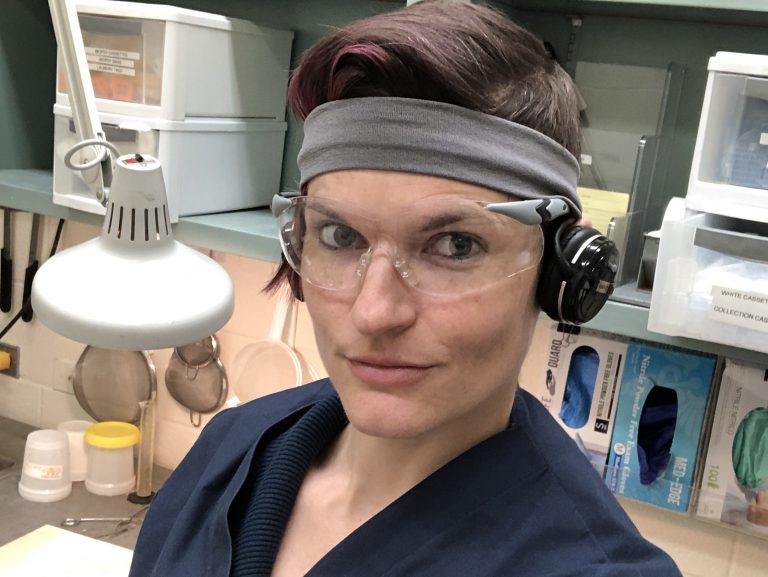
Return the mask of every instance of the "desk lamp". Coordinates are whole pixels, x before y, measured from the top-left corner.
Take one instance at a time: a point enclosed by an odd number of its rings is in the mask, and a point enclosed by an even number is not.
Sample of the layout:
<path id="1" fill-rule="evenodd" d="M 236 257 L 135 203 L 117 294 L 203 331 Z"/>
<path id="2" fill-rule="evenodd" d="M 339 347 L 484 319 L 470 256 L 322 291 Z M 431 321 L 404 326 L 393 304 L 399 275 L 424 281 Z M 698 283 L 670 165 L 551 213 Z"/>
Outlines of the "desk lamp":
<path id="1" fill-rule="evenodd" d="M 233 311 L 233 290 L 230 278 L 217 262 L 173 239 L 161 166 L 158 159 L 138 153 L 118 157 L 115 147 L 106 140 L 100 124 L 76 10 L 71 0 L 49 0 L 56 38 L 62 51 L 75 126 L 81 140 L 65 155 L 65 164 L 77 171 L 97 167 L 100 174 L 96 197 L 107 208 L 101 235 L 93 240 L 65 250 L 48 259 L 37 272 L 32 289 L 32 306 L 39 319 L 52 330 L 74 340 L 104 348 L 135 350 L 166 348 L 197 341 L 212 334 L 227 322 Z M 72 164 L 71 158 L 76 151 L 87 147 L 95 153 L 94 159 L 79 165 Z"/>

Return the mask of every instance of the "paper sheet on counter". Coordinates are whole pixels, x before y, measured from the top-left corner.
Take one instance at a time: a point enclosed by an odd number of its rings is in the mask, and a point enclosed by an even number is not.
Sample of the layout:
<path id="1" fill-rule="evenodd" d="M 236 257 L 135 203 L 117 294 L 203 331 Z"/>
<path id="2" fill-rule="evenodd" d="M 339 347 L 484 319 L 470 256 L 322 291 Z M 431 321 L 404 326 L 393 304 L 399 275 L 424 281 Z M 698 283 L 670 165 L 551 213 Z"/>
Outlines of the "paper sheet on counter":
<path id="1" fill-rule="evenodd" d="M 44 525 L 38 529 L 0 547 L 0 574 L 5 577 L 124 577 L 128 575 L 133 552 L 129 549 L 49 525 Z"/>
<path id="2" fill-rule="evenodd" d="M 585 187 L 578 187 L 577 191 L 582 203 L 584 217 L 589 218 L 592 222 L 592 227 L 606 235 L 609 221 L 612 217 L 626 215 L 629 204 L 629 193 L 609 191 Z"/>

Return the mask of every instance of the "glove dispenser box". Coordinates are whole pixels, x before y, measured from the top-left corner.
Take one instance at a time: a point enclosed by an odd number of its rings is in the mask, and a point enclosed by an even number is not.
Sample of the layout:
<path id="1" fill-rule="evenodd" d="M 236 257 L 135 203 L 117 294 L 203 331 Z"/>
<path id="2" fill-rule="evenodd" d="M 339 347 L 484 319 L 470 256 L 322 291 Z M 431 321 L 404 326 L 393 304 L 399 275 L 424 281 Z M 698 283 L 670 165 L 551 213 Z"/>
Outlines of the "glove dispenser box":
<path id="1" fill-rule="evenodd" d="M 693 210 L 768 223 L 768 56 L 725 52 L 719 52 L 709 60 L 709 73 L 686 198 L 686 206 Z"/>
<path id="2" fill-rule="evenodd" d="M 688 512 L 693 497 L 702 434 L 710 411 L 711 392 L 716 372 L 716 357 L 696 352 L 632 339 L 628 345 L 623 369 L 613 432 L 604 481 L 614 493 L 681 513 Z"/>
<path id="3" fill-rule="evenodd" d="M 729 524 L 768 537 L 768 367 L 743 365 L 726 359 L 715 411 L 697 507 L 697 516 Z"/>
<path id="4" fill-rule="evenodd" d="M 97 0 L 74 0 L 99 112 L 178 120 L 190 117 L 224 117 L 285 119 L 285 97 L 288 79 L 293 31 L 267 28 L 247 21 L 171 6 Z M 56 104 L 70 106 L 63 64 L 59 57 Z"/>
<path id="5" fill-rule="evenodd" d="M 601 476 L 604 471 L 610 443 L 621 380 L 621 373 L 626 356 L 628 338 L 591 330 L 584 327 L 569 327 L 542 319 L 537 324 L 534 339 L 535 346 L 531 348 L 520 372 L 520 384 L 540 401 L 575 442 Z"/>
<path id="6" fill-rule="evenodd" d="M 720 343 L 768 354 L 768 224 L 686 209 L 686 201 L 675 197 L 669 204 L 662 224 L 661 237 L 648 323 L 648 330 L 664 334 Z"/>

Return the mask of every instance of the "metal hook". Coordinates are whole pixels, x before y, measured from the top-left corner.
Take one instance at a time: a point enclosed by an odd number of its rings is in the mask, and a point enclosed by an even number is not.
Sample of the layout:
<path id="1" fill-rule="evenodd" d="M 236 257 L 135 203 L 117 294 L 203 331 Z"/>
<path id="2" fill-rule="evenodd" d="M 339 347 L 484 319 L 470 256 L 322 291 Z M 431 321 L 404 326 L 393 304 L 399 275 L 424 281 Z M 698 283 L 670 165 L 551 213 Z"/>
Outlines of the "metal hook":
<path id="1" fill-rule="evenodd" d="M 559 327 L 562 341 L 565 347 L 567 347 L 575 343 L 577 337 L 580 332 L 578 328 L 564 323 L 560 323 Z"/>
<path id="2" fill-rule="evenodd" d="M 201 365 L 190 365 L 186 364 L 186 376 L 187 380 L 195 380 L 199 372 L 200 366 Z M 190 371 L 192 371 L 192 374 L 190 374 Z"/>

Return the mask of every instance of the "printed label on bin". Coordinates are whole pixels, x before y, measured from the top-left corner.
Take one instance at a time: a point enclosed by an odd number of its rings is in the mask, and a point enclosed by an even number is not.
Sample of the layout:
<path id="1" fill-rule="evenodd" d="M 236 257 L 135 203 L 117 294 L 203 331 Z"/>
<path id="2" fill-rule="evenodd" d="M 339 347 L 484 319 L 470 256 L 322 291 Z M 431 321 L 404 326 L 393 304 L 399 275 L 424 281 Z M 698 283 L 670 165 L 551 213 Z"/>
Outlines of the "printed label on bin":
<path id="1" fill-rule="evenodd" d="M 141 54 L 133 51 L 116 50 L 86 46 L 86 58 L 88 63 L 88 67 L 91 71 L 132 77 L 136 76 L 135 63 L 141 60 Z"/>
<path id="2" fill-rule="evenodd" d="M 89 62 L 88 67 L 91 71 L 128 76 L 132 77 L 136 75 L 136 71 L 132 68 L 121 67 L 117 66 L 107 65 Z"/>
<path id="3" fill-rule="evenodd" d="M 32 463 L 28 463 L 24 465 L 24 473 L 28 476 L 33 478 L 49 480 L 57 480 L 62 479 L 64 469 L 63 465 L 44 465 Z"/>
<path id="4" fill-rule="evenodd" d="M 768 332 L 768 294 L 742 291 L 727 287 L 713 286 L 711 293 L 713 298 L 710 316 L 713 320 L 763 332 Z"/>
<path id="5" fill-rule="evenodd" d="M 95 63 L 100 65 L 120 67 L 134 69 L 135 67 L 135 62 L 134 60 L 103 56 L 93 55 L 89 55 L 85 56 L 88 63 Z"/>
<path id="6" fill-rule="evenodd" d="M 113 49 L 90 46 L 85 46 L 85 52 L 87 57 L 91 56 L 94 57 L 106 57 L 114 59 L 119 59 L 136 61 L 141 60 L 141 55 L 139 52 Z"/>

